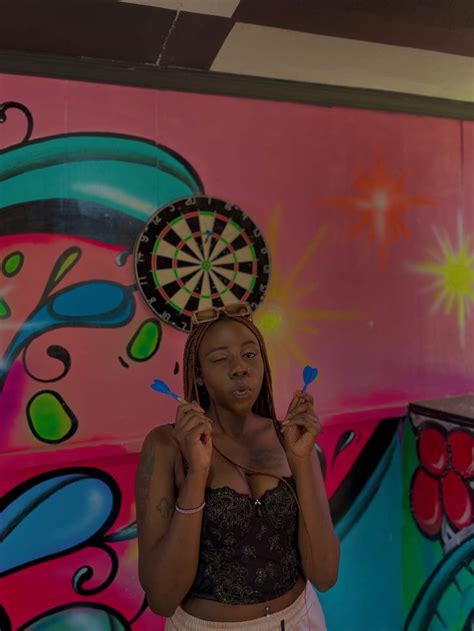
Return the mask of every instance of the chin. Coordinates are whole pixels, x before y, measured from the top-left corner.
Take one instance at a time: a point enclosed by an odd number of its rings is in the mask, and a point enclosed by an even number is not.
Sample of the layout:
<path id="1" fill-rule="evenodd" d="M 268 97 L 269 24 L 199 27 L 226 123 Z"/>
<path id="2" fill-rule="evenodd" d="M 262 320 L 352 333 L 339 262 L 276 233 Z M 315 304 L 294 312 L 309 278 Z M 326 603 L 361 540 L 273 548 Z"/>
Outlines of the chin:
<path id="1" fill-rule="evenodd" d="M 255 405 L 257 399 L 252 396 L 241 398 L 242 399 L 234 398 L 228 402 L 228 406 L 232 411 L 236 411 L 240 414 L 245 413 L 250 413 L 253 409 Z"/>

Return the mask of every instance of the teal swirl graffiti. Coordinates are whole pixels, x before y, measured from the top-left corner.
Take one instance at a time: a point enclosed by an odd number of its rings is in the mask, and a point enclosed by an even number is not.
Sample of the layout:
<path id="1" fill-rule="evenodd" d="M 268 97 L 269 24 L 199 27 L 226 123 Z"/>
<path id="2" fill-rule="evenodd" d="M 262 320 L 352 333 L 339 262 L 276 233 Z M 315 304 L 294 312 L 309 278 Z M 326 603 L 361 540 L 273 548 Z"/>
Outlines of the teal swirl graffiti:
<path id="1" fill-rule="evenodd" d="M 415 602 L 405 623 L 405 631 L 429 631 L 434 618 L 438 618 L 443 626 L 450 631 L 463 631 L 464 626 L 468 624 L 474 608 L 474 536 L 462 543 L 443 558 L 426 581 Z M 440 610 L 444 598 L 458 601 L 454 604 L 452 601 L 447 609 L 456 612 L 460 626 L 452 626 L 453 621 L 444 621 Z"/>

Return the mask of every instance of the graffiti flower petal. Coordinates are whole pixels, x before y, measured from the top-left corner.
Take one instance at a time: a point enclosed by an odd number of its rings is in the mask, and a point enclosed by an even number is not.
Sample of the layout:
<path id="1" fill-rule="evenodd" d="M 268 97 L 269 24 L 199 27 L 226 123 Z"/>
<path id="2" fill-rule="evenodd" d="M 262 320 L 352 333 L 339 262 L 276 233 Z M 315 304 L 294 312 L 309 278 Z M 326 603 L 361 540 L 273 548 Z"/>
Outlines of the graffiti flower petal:
<path id="1" fill-rule="evenodd" d="M 453 468 L 464 478 L 469 479 L 474 477 L 474 434 L 466 431 L 451 431 L 448 436 L 451 455 L 451 463 Z"/>
<path id="2" fill-rule="evenodd" d="M 447 517 L 454 527 L 460 530 L 472 523 L 473 515 L 473 505 L 467 485 L 457 473 L 453 471 L 449 471 L 442 481 L 442 491 L 443 503 Z"/>
<path id="3" fill-rule="evenodd" d="M 439 476 L 445 472 L 448 465 L 448 450 L 445 435 L 437 428 L 431 427 L 421 431 L 418 442 L 418 447 L 420 462 L 429 473 L 435 476 Z"/>
<path id="4" fill-rule="evenodd" d="M 417 523 L 423 532 L 429 536 L 434 536 L 438 534 L 440 530 L 442 521 L 442 508 L 440 498 L 439 482 L 427 474 L 421 467 L 416 473 L 414 478 L 411 495 L 412 505 L 412 509 Z"/>

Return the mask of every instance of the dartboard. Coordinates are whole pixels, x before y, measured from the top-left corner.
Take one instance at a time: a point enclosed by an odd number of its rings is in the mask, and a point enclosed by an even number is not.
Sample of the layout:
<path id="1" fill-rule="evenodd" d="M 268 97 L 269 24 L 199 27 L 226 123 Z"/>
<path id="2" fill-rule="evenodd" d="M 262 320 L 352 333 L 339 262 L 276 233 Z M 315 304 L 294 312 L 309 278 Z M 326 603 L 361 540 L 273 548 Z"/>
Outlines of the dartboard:
<path id="1" fill-rule="evenodd" d="M 219 199 L 203 196 L 183 198 L 161 208 L 150 218 L 137 240 L 135 250 L 135 274 L 142 294 L 151 309 L 164 321 L 184 331 L 189 331 L 191 312 L 213 306 L 221 306 L 239 301 L 248 302 L 254 311 L 265 294 L 269 279 L 270 265 L 268 249 L 261 232 L 249 216 L 237 206 Z"/>

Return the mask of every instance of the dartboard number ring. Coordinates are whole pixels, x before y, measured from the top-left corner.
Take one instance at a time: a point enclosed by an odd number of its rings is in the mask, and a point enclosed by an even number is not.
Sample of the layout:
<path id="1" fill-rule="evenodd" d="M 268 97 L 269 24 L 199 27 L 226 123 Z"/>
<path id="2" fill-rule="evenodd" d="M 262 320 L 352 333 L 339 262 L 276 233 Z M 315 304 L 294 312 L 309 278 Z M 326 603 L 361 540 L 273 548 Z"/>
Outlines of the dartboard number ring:
<path id="1" fill-rule="evenodd" d="M 158 209 L 147 222 L 137 239 L 135 249 L 135 272 L 138 285 L 145 300 L 154 313 L 167 323 L 183 331 L 190 331 L 190 315 L 196 310 L 233 303 L 239 300 L 248 302 L 255 311 L 263 298 L 269 282 L 270 268 L 269 252 L 262 233 L 249 216 L 237 206 L 226 201 L 206 196 L 179 199 Z"/>

